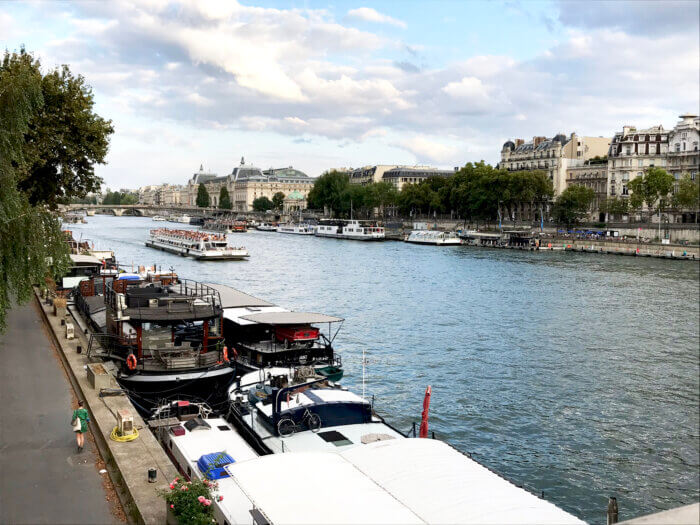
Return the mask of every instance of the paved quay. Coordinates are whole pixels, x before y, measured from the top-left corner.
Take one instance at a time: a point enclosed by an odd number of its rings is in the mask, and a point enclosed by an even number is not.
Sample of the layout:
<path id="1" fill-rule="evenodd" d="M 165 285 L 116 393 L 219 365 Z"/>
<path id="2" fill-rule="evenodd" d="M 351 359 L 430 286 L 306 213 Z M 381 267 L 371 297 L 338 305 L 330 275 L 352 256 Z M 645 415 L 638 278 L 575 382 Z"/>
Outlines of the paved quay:
<path id="1" fill-rule="evenodd" d="M 53 315 L 53 309 L 37 297 L 37 303 L 54 342 L 65 365 L 70 380 L 79 397 L 84 400 L 92 418 L 91 429 L 118 492 L 128 519 L 137 523 L 160 524 L 166 521 L 166 504 L 159 494 L 159 490 L 167 489 L 169 481 L 178 475 L 177 470 L 126 396 L 101 397 L 88 380 L 86 368 L 89 362 L 84 352 L 78 353 L 78 345 L 87 350 L 88 342 L 75 319 L 69 315 L 64 318 L 76 325 L 75 339 L 67 340 L 65 336 L 65 327 L 61 325 L 62 316 Z M 129 411 L 133 417 L 134 426 L 139 432 L 139 437 L 133 441 L 123 443 L 112 441 L 109 436 L 117 424 L 116 415 L 121 410 Z M 148 470 L 152 468 L 156 469 L 157 483 L 148 483 Z M 110 378 L 109 388 L 119 388 L 114 378 Z"/>
<path id="2" fill-rule="evenodd" d="M 0 469 L 2 473 L 0 484 L 0 524 L 52 524 L 123 523 L 111 510 L 107 491 L 103 486 L 103 479 L 96 466 L 97 452 L 91 440 L 87 438 L 84 452 L 77 454 L 74 434 L 69 425 L 74 395 L 60 361 L 47 336 L 40 314 L 32 302 L 9 311 L 7 332 L 0 336 L 0 352 L 3 362 L 0 372 Z"/>

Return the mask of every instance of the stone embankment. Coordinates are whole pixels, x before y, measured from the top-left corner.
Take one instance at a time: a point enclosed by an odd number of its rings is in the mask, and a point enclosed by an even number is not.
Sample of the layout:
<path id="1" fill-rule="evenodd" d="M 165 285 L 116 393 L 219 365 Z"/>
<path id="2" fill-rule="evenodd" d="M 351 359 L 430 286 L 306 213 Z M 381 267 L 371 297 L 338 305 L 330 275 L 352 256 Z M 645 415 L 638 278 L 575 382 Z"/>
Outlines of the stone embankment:
<path id="1" fill-rule="evenodd" d="M 99 450 L 107 466 L 124 508 L 131 520 L 138 523 L 161 524 L 166 522 L 166 504 L 157 491 L 167 488 L 170 481 L 179 474 L 158 442 L 126 396 L 100 396 L 100 390 L 93 387 L 88 378 L 89 360 L 84 356 L 88 345 L 84 330 L 78 329 L 82 324 L 63 308 L 57 308 L 45 303 L 37 293 L 36 299 L 45 323 L 62 359 L 70 381 L 79 399 L 84 400 L 92 417 L 90 426 Z M 132 442 L 118 442 L 111 440 L 110 436 L 117 423 L 116 414 L 124 409 L 133 416 L 134 427 L 139 431 L 139 437 Z M 76 326 L 74 339 L 67 339 L 66 322 Z M 110 373 L 105 379 L 109 388 L 116 389 L 120 388 Z M 148 482 L 148 471 L 152 468 L 157 470 L 156 483 Z"/>

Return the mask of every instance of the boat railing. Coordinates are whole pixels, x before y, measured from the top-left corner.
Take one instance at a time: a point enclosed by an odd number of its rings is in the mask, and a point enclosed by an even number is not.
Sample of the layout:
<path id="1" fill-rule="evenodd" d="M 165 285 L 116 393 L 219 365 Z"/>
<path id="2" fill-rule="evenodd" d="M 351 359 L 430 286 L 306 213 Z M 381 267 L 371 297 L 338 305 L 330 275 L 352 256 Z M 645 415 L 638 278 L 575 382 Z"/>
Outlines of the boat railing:
<path id="1" fill-rule="evenodd" d="M 168 314 L 176 314 L 183 311 L 182 307 L 177 307 L 176 304 L 187 304 L 186 309 L 192 313 L 196 313 L 198 317 L 207 317 L 217 315 L 221 310 L 221 301 L 219 291 L 203 283 L 187 279 L 178 279 L 178 281 L 163 287 L 164 293 L 152 296 L 144 295 L 136 301 L 129 301 L 129 284 L 117 284 L 125 281 L 119 281 L 107 283 L 105 289 L 106 303 L 115 311 L 129 310 L 129 313 L 140 317 L 145 315 L 151 317 L 156 311 Z M 158 310 L 151 306 L 146 299 L 158 299 Z M 132 283 L 138 289 L 142 290 L 142 287 Z"/>

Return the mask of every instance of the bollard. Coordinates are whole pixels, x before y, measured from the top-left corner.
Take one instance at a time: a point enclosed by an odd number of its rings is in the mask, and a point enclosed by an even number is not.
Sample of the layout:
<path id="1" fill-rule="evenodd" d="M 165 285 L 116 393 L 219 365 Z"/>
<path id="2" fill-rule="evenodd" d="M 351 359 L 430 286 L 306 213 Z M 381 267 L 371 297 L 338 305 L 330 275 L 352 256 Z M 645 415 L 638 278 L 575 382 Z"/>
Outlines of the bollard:
<path id="1" fill-rule="evenodd" d="M 154 468 L 149 468 L 148 471 L 148 482 L 151 483 L 155 483 L 157 480 L 157 470 Z"/>
<path id="2" fill-rule="evenodd" d="M 618 523 L 618 508 L 617 501 L 615 497 L 610 497 L 609 500 L 607 510 L 607 525 L 612 525 Z"/>
<path id="3" fill-rule="evenodd" d="M 81 354 L 82 352 L 82 347 L 81 345 L 77 345 L 77 346 L 76 350 L 78 354 Z"/>

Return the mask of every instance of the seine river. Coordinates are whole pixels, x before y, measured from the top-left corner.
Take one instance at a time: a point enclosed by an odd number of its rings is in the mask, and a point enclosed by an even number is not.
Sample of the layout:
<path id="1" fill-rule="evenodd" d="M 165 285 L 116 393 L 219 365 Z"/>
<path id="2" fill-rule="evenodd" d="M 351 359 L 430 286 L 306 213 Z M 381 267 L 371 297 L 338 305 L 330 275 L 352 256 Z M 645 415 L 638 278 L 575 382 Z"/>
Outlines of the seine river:
<path id="1" fill-rule="evenodd" d="M 359 392 L 362 387 L 362 350 L 368 354 L 366 388 L 376 407 L 392 424 L 407 431 L 420 418 L 425 387 L 432 384 L 430 427 L 436 434 L 518 484 L 522 484 L 590 523 L 604 523 L 608 495 L 619 498 L 620 520 L 699 501 L 700 436 L 699 327 L 700 266 L 694 262 L 554 252 L 539 253 L 459 247 L 436 248 L 396 242 L 366 243 L 252 231 L 228 236 L 231 244 L 247 246 L 252 257 L 246 262 L 198 262 L 144 247 L 149 228 L 174 225 L 136 217 L 88 216 L 88 224 L 69 225 L 75 236 L 94 240 L 98 247 L 114 249 L 121 264 L 172 266 L 181 277 L 227 284 L 290 309 L 322 312 L 346 318 L 335 344 L 346 367 L 345 384 Z"/>

